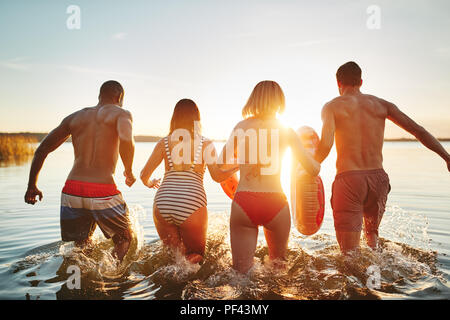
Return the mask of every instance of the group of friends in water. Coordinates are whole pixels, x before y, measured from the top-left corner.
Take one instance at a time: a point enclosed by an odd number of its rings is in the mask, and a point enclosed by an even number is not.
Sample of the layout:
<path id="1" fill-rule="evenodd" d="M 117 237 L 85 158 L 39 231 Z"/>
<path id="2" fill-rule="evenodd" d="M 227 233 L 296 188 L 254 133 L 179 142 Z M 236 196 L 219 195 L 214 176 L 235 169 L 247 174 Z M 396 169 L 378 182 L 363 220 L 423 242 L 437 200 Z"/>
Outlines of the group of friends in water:
<path id="1" fill-rule="evenodd" d="M 202 262 L 205 251 L 208 221 L 207 200 L 202 179 L 207 167 L 213 180 L 220 183 L 240 171 L 240 180 L 231 205 L 230 224 L 230 237 L 233 269 L 245 274 L 252 268 L 257 242 L 258 228 L 263 225 L 270 261 L 282 263 L 285 258 L 291 226 L 289 205 L 280 183 L 281 166 L 275 166 L 274 170 L 266 170 L 271 164 L 261 157 L 261 149 L 270 150 L 270 161 L 280 163 L 285 151 L 290 148 L 294 157 L 312 177 L 319 174 L 321 162 L 326 159 L 335 141 L 337 154 L 336 175 L 332 188 L 331 203 L 337 240 L 343 254 L 359 250 L 362 229 L 369 247 L 377 248 L 379 226 L 384 213 L 390 187 L 389 178 L 383 168 L 382 151 L 386 118 L 390 120 L 417 138 L 421 143 L 444 159 L 450 172 L 450 155 L 435 138 L 392 103 L 372 95 L 361 93 L 361 68 L 354 62 L 348 62 L 339 67 L 336 74 L 339 96 L 324 105 L 322 112 L 323 125 L 320 142 L 314 156 L 305 149 L 295 131 L 282 124 L 277 118 L 285 109 L 285 97 L 281 88 L 275 81 L 262 81 L 256 85 L 242 111 L 243 120 L 237 124 L 220 154 L 216 150 L 212 141 L 201 135 L 200 114 L 198 107 L 192 100 L 182 99 L 176 104 L 171 121 L 169 134 L 158 142 L 140 174 L 141 182 L 148 187 L 157 189 L 153 207 L 153 220 L 160 238 L 165 246 L 181 251 L 191 263 Z M 62 241 L 75 241 L 77 246 L 88 246 L 97 224 L 106 238 L 114 240 L 114 256 L 121 261 L 128 251 L 133 235 L 127 206 L 114 181 L 114 175 L 119 155 L 123 163 L 126 186 L 130 187 L 137 181 L 132 168 L 135 148 L 132 128 L 133 122 L 131 113 L 123 108 L 124 89 L 118 81 L 108 81 L 101 85 L 98 104 L 75 112 L 65 118 L 40 144 L 36 150 L 31 166 L 25 202 L 33 205 L 44 196 L 37 186 L 38 175 L 48 154 L 55 150 L 71 136 L 74 149 L 74 163 L 62 191 L 60 217 Z M 163 161 L 166 169 L 163 180 L 152 178 L 152 174 Z M 238 131 L 252 134 L 237 135 Z M 256 142 L 251 146 L 252 136 Z"/>

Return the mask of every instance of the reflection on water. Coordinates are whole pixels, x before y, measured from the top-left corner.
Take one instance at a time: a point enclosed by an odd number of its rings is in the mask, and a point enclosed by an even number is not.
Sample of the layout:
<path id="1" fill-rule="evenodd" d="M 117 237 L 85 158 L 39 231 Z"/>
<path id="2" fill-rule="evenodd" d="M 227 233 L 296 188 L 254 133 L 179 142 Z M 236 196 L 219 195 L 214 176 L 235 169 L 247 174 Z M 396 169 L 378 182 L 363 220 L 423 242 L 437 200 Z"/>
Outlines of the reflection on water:
<path id="1" fill-rule="evenodd" d="M 0 167 L 20 166 L 22 166 L 28 163 L 32 160 L 33 156 L 31 155 L 22 155 L 24 156 L 9 157 L 5 159 L 0 159 Z"/>
<path id="2" fill-rule="evenodd" d="M 60 191 L 73 158 L 70 145 L 64 145 L 62 149 L 49 157 L 40 178 L 40 187 L 44 193 L 44 202 L 34 206 L 28 206 L 23 203 L 29 164 L 0 168 L 0 212 L 2 216 L 0 229 L 0 298 L 5 299 L 247 299 L 331 299 L 450 298 L 449 274 L 450 266 L 450 243 L 449 239 L 450 217 L 450 181 L 440 166 L 442 162 L 413 144 L 397 145 L 387 145 L 385 152 L 386 171 L 390 174 L 392 187 L 387 211 L 380 227 L 381 250 L 374 251 L 364 245 L 360 255 L 346 258 L 340 254 L 334 234 L 332 215 L 329 203 L 330 188 L 334 173 L 332 162 L 324 164 L 322 174 L 327 195 L 327 204 L 324 223 L 319 233 L 311 237 L 303 237 L 293 228 L 291 234 L 287 261 L 283 270 L 275 269 L 268 260 L 264 238 L 261 231 L 254 266 L 249 275 L 240 275 L 232 270 L 228 227 L 230 202 L 216 184 L 206 177 L 205 186 L 208 195 L 209 225 L 205 261 L 201 264 L 189 264 L 181 254 L 164 249 L 158 238 L 151 216 L 154 193 L 139 184 L 128 190 L 119 179 L 118 184 L 131 209 L 135 236 L 132 246 L 123 263 L 118 265 L 111 255 L 113 244 L 99 233 L 95 232 L 94 245 L 86 250 L 75 248 L 72 243 L 59 242 L 59 201 Z M 138 144 L 136 158 L 136 168 L 142 167 L 155 144 Z M 67 283 L 71 278 L 70 266 L 79 266 L 81 273 L 80 289 L 69 289 Z M 379 271 L 379 278 L 374 278 L 373 270 Z M 160 167 L 155 175 L 163 174 Z M 405 163 L 405 157 L 411 160 Z"/>

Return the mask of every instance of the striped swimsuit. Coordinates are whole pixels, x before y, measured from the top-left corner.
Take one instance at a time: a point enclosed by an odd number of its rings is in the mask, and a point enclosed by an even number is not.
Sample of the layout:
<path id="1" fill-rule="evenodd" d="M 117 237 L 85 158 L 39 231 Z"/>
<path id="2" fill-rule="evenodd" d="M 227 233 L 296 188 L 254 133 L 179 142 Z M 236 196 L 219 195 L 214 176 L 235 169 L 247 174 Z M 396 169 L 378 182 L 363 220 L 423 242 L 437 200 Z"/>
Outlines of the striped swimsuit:
<path id="1" fill-rule="evenodd" d="M 179 171 L 173 169 L 173 162 L 170 153 L 168 142 L 168 137 L 164 137 L 164 141 L 169 170 L 165 172 L 163 181 L 155 196 L 155 203 L 161 215 L 167 222 L 172 223 L 178 226 L 182 224 L 189 216 L 200 208 L 207 206 L 207 200 L 203 184 L 204 168 L 202 173 L 198 173 L 194 171 L 194 167 L 201 155 L 204 137 L 202 137 L 199 145 L 194 157 L 194 161 L 189 170 Z"/>

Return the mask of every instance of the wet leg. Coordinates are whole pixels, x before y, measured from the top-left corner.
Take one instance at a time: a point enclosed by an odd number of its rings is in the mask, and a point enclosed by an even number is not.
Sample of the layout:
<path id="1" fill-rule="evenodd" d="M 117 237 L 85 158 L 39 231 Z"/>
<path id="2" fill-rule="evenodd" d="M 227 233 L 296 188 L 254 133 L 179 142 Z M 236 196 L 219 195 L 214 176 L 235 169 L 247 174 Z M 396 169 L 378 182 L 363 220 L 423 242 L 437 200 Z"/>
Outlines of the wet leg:
<path id="1" fill-rule="evenodd" d="M 379 225 L 381 221 L 382 216 L 381 214 L 379 218 L 378 215 L 376 215 L 364 214 L 364 233 L 367 245 L 371 248 L 375 250 L 378 246 L 378 231 Z"/>
<path id="2" fill-rule="evenodd" d="M 179 228 L 175 225 L 166 221 L 161 215 L 158 210 L 156 206 L 154 206 L 153 217 L 154 221 L 158 234 L 164 245 L 172 249 L 176 250 L 180 250 L 184 253 L 184 249 L 179 232 Z"/>
<path id="3" fill-rule="evenodd" d="M 268 224 L 264 226 L 264 230 L 265 236 L 268 246 L 269 252 L 269 256 L 270 260 L 284 260 L 285 258 L 288 245 L 289 236 L 291 224 L 290 214 L 289 207 L 285 206 Z"/>
<path id="4" fill-rule="evenodd" d="M 132 237 L 132 235 L 131 230 L 127 229 L 115 234 L 112 238 L 114 243 L 114 246 L 113 255 L 121 262 L 128 251 L 131 243 Z"/>
<path id="5" fill-rule="evenodd" d="M 190 215 L 184 222 L 180 227 L 180 233 L 182 241 L 184 245 L 186 258 L 193 263 L 199 263 L 203 258 L 206 243 L 207 225 L 208 220 L 207 211 L 207 207 L 202 207 Z"/>
<path id="6" fill-rule="evenodd" d="M 230 234 L 233 268 L 239 272 L 243 273 L 247 273 L 253 265 L 254 255 L 256 250 L 258 230 L 258 227 L 254 225 L 239 205 L 233 201 L 231 210 L 230 227 Z"/>
<path id="7" fill-rule="evenodd" d="M 351 252 L 358 251 L 360 247 L 360 242 L 361 232 L 352 232 L 340 231 L 336 230 L 336 235 L 338 243 L 339 243 L 340 249 L 343 254 L 347 254 Z"/>

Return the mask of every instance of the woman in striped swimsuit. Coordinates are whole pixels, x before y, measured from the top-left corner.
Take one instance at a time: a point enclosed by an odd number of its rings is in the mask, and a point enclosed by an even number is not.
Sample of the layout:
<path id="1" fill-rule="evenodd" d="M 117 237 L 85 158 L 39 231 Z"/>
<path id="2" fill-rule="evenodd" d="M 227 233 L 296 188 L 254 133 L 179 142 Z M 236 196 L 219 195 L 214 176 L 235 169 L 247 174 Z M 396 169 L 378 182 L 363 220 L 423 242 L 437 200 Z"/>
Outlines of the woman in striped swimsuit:
<path id="1" fill-rule="evenodd" d="M 141 173 L 141 179 L 147 187 L 159 189 L 155 195 L 153 214 L 154 222 L 158 233 L 164 244 L 172 248 L 180 248 L 190 262 L 196 263 L 202 261 L 206 242 L 207 220 L 207 201 L 203 184 L 203 176 L 207 165 L 213 180 L 219 182 L 225 180 L 233 174 L 239 168 L 233 168 L 223 172 L 217 165 L 217 154 L 214 146 L 211 141 L 206 139 L 199 134 L 200 114 L 196 105 L 192 100 L 184 99 L 179 101 L 175 107 L 170 126 L 170 134 L 159 141 Z M 161 186 L 159 179 L 150 179 L 151 175 L 164 159 L 166 171 Z M 208 154 L 210 159 L 204 159 L 202 154 Z"/>

